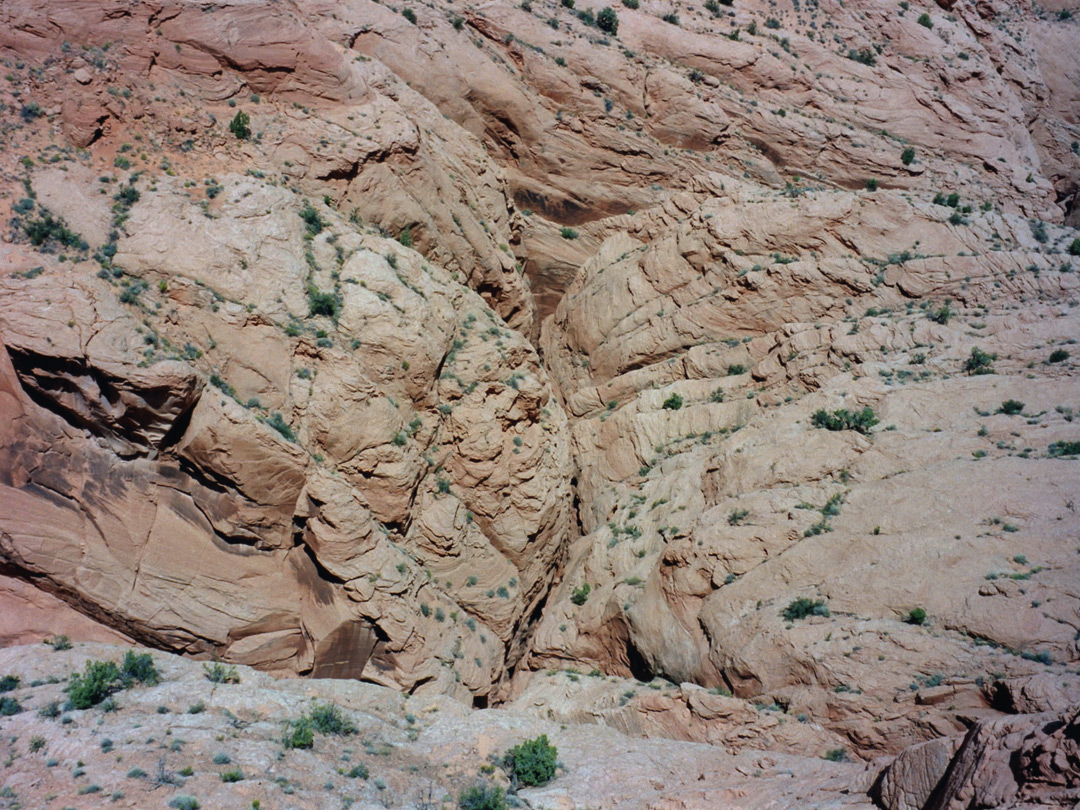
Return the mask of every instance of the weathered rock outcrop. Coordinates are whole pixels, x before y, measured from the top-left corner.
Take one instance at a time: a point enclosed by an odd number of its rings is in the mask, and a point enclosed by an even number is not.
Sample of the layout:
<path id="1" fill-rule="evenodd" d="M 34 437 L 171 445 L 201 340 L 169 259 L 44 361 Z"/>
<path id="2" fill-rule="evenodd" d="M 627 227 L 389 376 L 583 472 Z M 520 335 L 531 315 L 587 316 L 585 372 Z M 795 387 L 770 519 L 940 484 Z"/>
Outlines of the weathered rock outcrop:
<path id="1" fill-rule="evenodd" d="M 127 209 L 102 279 L 88 261 L 65 266 L 9 246 L 5 262 L 16 274 L 1 281 L 0 328 L 4 341 L 4 485 L 0 540 L 6 558 L 90 614 L 146 642 L 287 672 L 365 676 L 406 690 L 421 687 L 485 696 L 521 654 L 518 630 L 546 594 L 568 531 L 566 422 L 533 350 L 472 292 L 410 249 L 342 222 L 331 210 L 304 207 L 295 194 L 253 179 L 228 176 L 212 208 L 204 210 L 168 177 L 142 186 L 141 198 Z"/>
<path id="2" fill-rule="evenodd" d="M 513 326 L 532 325 L 532 300 L 509 245 L 519 241 L 520 223 L 505 190 L 502 173 L 475 139 L 443 118 L 433 106 L 378 63 L 356 61 L 317 30 L 294 3 L 266 6 L 242 2 L 215 3 L 211 6 L 180 0 L 136 5 L 86 0 L 73 3 L 9 4 L 0 10 L 0 49 L 48 64 L 52 70 L 16 79 L 22 97 L 58 99 L 61 129 L 76 146 L 85 147 L 108 135 L 106 147 L 115 150 L 133 129 L 153 136 L 155 148 L 166 143 L 181 151 L 164 162 L 210 174 L 231 167 L 261 176 L 273 173 L 314 197 L 325 197 L 339 210 L 404 238 L 450 271 L 460 273 Z M 249 116 L 252 141 L 237 140 L 224 126 L 237 111 Z"/>
<path id="3" fill-rule="evenodd" d="M 698 174 L 718 169 L 780 187 L 862 188 L 869 180 L 894 189 L 976 190 L 975 202 L 990 201 L 1005 211 L 1060 222 L 1063 207 L 1074 223 L 1080 171 L 1076 110 L 1075 21 L 1020 4 L 966 0 L 941 9 L 883 8 L 872 2 L 801 6 L 753 0 L 713 10 L 648 4 L 639 9 L 618 8 L 618 31 L 612 37 L 590 25 L 605 3 L 586 0 L 571 8 L 555 2 L 470 6 L 438 1 L 415 13 L 415 24 L 385 5 L 364 0 L 328 4 L 317 0 L 309 6 L 329 38 L 389 66 L 461 126 L 482 138 L 503 165 L 518 206 L 570 227 L 659 203 L 691 185 Z M 520 251 L 536 286 L 563 289 L 572 278 L 557 229 L 528 227 Z"/>
<path id="4" fill-rule="evenodd" d="M 720 687 L 812 717 L 864 750 L 895 753 L 911 742 L 962 730 L 967 713 L 989 708 L 970 673 L 1033 671 L 1042 665 L 1000 653 L 1001 647 L 1031 659 L 1069 661 L 1076 658 L 1072 497 L 1079 470 L 1053 447 L 1073 439 L 1073 373 L 1046 358 L 1074 332 L 1075 272 L 1033 238 L 1028 222 L 988 210 L 949 224 L 947 207 L 886 192 L 820 192 L 788 197 L 719 176 L 698 196 L 687 194 L 608 237 L 583 269 L 543 331 L 543 350 L 572 416 L 583 537 L 572 548 L 570 566 L 534 637 L 532 667 L 580 663 L 614 673 Z M 881 427 L 834 431 L 815 428 L 815 411 L 874 409 Z M 964 374 L 974 348 L 997 354 L 996 374 Z M 1045 242 L 1060 251 L 1072 234 L 1047 228 Z M 974 257 L 971 247 L 993 238 L 1001 251 Z M 789 613 L 797 599 L 808 599 L 805 613 Z"/>
<path id="5" fill-rule="evenodd" d="M 702 743 L 636 739 L 595 725 L 562 724 L 510 710 L 474 710 L 442 695 L 403 695 L 378 686 L 338 680 L 279 680 L 239 665 L 232 673 L 235 683 L 210 683 L 199 663 L 158 651 L 151 653 L 161 683 L 139 686 L 114 694 L 115 711 L 68 711 L 65 724 L 36 712 L 64 699 L 62 680 L 91 659 L 121 661 L 124 649 L 106 644 L 79 644 L 72 650 L 55 653 L 39 645 L 0 650 L 0 673 L 21 681 L 5 698 L 15 699 L 23 710 L 3 720 L 5 732 L 17 737 L 10 750 L 15 755 L 5 775 L 7 798 L 29 805 L 49 799 L 88 809 L 166 805 L 178 795 L 192 796 L 205 808 L 280 801 L 297 806 L 333 810 L 346 800 L 355 807 L 424 806 L 482 783 L 505 790 L 512 787 L 502 769 L 493 769 L 489 756 L 498 757 L 525 740 L 544 734 L 557 747 L 559 764 L 554 780 L 542 787 L 518 786 L 518 801 L 540 810 L 574 807 L 705 810 L 735 802 L 748 809 L 817 807 L 873 810 L 864 792 L 878 771 L 855 763 L 756 751 L 733 753 Z M 336 704 L 338 716 L 356 728 L 355 735 L 316 734 L 312 750 L 282 750 L 282 721 L 295 721 L 317 705 Z M 182 739 L 182 752 L 161 747 L 161 739 Z M 186 712 L 188 706 L 202 706 L 197 715 Z"/>
<path id="6" fill-rule="evenodd" d="M 650 1 L 597 18 L 602 2 L 431 3 L 397 8 L 366 0 L 13 2 L 0 6 L 0 132 L 0 614 L 0 640 L 27 642 L 52 631 L 92 640 L 123 640 L 284 674 L 367 680 L 446 707 L 436 694 L 520 710 L 510 724 L 583 723 L 677 742 L 584 754 L 615 732 L 588 728 L 567 739 L 576 765 L 564 783 L 527 795 L 532 807 L 867 806 L 867 790 L 888 810 L 1074 802 L 1079 607 L 1075 493 L 1080 492 L 1077 362 L 1079 140 L 1076 23 L 1064 5 L 957 0 L 926 7 L 745 1 L 693 8 Z M 487 722 L 459 707 L 428 743 L 493 750 Z"/>
<path id="7" fill-rule="evenodd" d="M 885 810 L 912 808 L 936 810 L 982 807 L 1066 806 L 1075 801 L 1080 789 L 1080 708 L 1073 702 L 1038 713 L 1025 713 L 1003 718 L 979 721 L 963 738 L 942 738 L 907 749 L 883 771 L 872 792 Z"/>

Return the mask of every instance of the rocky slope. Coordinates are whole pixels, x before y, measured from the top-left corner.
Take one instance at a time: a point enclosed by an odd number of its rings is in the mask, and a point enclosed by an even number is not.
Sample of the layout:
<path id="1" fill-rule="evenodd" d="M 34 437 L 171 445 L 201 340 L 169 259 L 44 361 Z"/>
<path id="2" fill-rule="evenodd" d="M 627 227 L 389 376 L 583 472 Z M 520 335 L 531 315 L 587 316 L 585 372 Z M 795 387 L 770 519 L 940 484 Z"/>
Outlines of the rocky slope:
<path id="1" fill-rule="evenodd" d="M 159 652 L 151 656 L 158 680 L 115 692 L 106 703 L 84 709 L 62 709 L 65 679 L 85 671 L 87 661 L 122 661 L 122 647 L 82 643 L 71 650 L 52 651 L 20 646 L 0 651 L 0 672 L 17 684 L 4 694 L 12 713 L 3 718 L 8 759 L 3 799 L 8 806 L 64 801 L 84 808 L 178 806 L 186 796 L 188 806 L 218 807 L 238 804 L 305 808 L 446 807 L 467 788 L 484 783 L 515 791 L 502 768 L 492 766 L 510 747 L 544 733 L 559 751 L 555 778 L 543 787 L 517 788 L 516 799 L 527 807 L 672 808 L 812 806 L 826 808 L 871 808 L 870 790 L 887 809 L 917 807 L 933 791 L 938 807 L 967 806 L 972 797 L 1003 803 L 1065 799 L 1076 762 L 1074 710 L 1061 709 L 1062 695 L 1038 686 L 1026 690 L 1029 702 L 1004 721 L 978 725 L 962 739 L 942 740 L 914 748 L 892 763 L 856 764 L 757 751 L 730 752 L 712 744 L 635 739 L 594 725 L 562 725 L 509 710 L 471 710 L 446 696 L 410 697 L 381 687 L 340 680 L 278 680 L 242 666 L 224 670 L 228 681 L 213 682 L 206 665 Z M 310 749 L 283 744 L 302 715 L 336 706 L 341 733 L 314 733 Z M 1009 744 L 1021 749 L 1021 765 L 1012 771 L 1005 765 Z"/>
<path id="2" fill-rule="evenodd" d="M 113 80 L 138 76 L 139 38 L 114 62 L 103 48 L 48 67 L 80 90 L 72 98 L 116 97 L 127 143 L 110 143 L 102 158 L 55 144 L 70 123 L 62 106 L 53 124 L 30 107 L 13 140 L 43 150 L 11 170 L 21 175 L 5 257 L 3 316 L 5 416 L 3 548 L 8 561 L 85 612 L 139 639 L 178 650 L 210 652 L 274 670 L 357 676 L 371 657 L 372 678 L 410 690 L 422 684 L 483 698 L 521 653 L 518 629 L 544 597 L 557 568 L 568 526 L 565 418 L 531 345 L 502 319 L 530 318 L 523 280 L 508 257 L 510 211 L 495 168 L 460 129 L 438 138 L 444 120 L 414 94 L 412 114 L 371 82 L 396 82 L 375 65 L 366 71 L 300 26 L 283 47 L 289 98 L 329 95 L 344 120 L 370 117 L 376 172 L 396 164 L 421 187 L 438 179 L 417 142 L 421 125 L 442 151 L 428 156 L 466 174 L 454 203 L 493 197 L 499 207 L 482 226 L 454 225 L 462 239 L 474 229 L 482 251 L 464 249 L 445 267 L 422 257 L 423 228 L 407 223 L 396 242 L 361 224 L 366 210 L 332 194 L 333 182 L 317 183 L 321 201 L 304 195 L 307 177 L 268 132 L 310 143 L 289 121 L 299 103 L 278 101 L 250 140 L 214 133 L 181 141 L 187 120 L 144 115 Z M 199 61 L 169 65 L 167 78 L 179 104 L 219 71 Z M 82 38 L 117 22 L 104 9 L 87 9 L 70 23 Z M 188 44 L 202 54 L 232 41 L 226 30 L 207 30 Z M 32 18 L 6 28 L 23 52 L 35 54 Z M 380 193 L 439 200 L 439 192 L 403 191 L 384 179 Z M 310 65 L 318 55 L 336 65 L 333 81 Z M 259 72 L 230 50 L 220 57 Z M 290 174 L 254 169 L 261 159 Z M 122 19 L 142 36 L 146 21 Z M 25 233 L 44 228 L 35 246 Z M 113 172 L 93 171 L 107 160 Z"/>
<path id="3" fill-rule="evenodd" d="M 1080 469 L 1055 449 L 1077 436 L 1072 422 L 1077 390 L 1069 359 L 1048 362 L 1075 335 L 1076 274 L 1060 271 L 1061 257 L 1042 253 L 1025 220 L 987 212 L 955 226 L 943 221 L 950 208 L 887 192 L 814 192 L 789 199 L 717 176 L 712 195 L 687 196 L 602 243 L 545 327 L 543 347 L 572 414 L 583 536 L 573 547 L 570 566 L 535 635 L 533 666 L 576 661 L 646 678 L 656 675 L 721 688 L 828 721 L 862 749 L 894 752 L 915 738 L 963 727 L 978 673 L 1026 671 L 1033 665 L 1017 655 L 1066 662 L 1076 658 L 1075 511 Z M 814 412 L 868 408 L 881 420 L 874 429 L 830 431 L 813 425 Z M 918 709 L 917 683 L 952 684 L 949 697 Z M 796 622 L 782 614 L 798 598 L 821 602 L 821 615 Z M 975 349 L 998 354 L 992 375 L 963 372 Z M 985 259 L 964 251 L 994 233 L 1002 248 Z M 1059 245 L 1071 232 L 1049 229 Z"/>
<path id="4" fill-rule="evenodd" d="M 213 651 L 235 660 L 277 669 L 358 675 L 371 652 L 384 680 L 407 689 L 428 680 L 483 694 L 500 677 L 521 620 L 545 594 L 566 530 L 565 419 L 530 346 L 470 291 L 395 242 L 328 223 L 312 236 L 292 192 L 230 176 L 209 218 L 170 181 L 134 207 L 125 226 L 138 235 L 113 242 L 124 279 L 99 278 L 89 262 L 30 266 L 42 258 L 11 249 L 0 309 L 7 355 L 3 372 L 6 414 L 4 551 L 8 559 L 138 638 L 178 649 Z M 213 258 L 168 249 L 169 240 L 190 227 L 190 242 L 218 245 Z M 404 320 L 421 313 L 424 330 L 413 334 Z M 234 583 L 245 583 L 241 600 L 224 596 Z M 324 314 L 312 315 L 319 301 L 330 301 Z M 265 263 L 276 273 L 248 274 Z M 403 594 L 412 609 L 400 615 Z"/>
<path id="5" fill-rule="evenodd" d="M 954 807 L 1066 802 L 1079 785 L 1074 747 L 1079 621 L 1076 494 L 1080 491 L 1077 366 L 1080 140 L 1077 23 L 1065 5 L 958 0 L 930 5 L 749 0 L 696 7 L 656 0 L 617 6 L 617 26 L 597 27 L 601 3 L 322 2 L 318 0 L 123 3 L 84 0 L 0 6 L 0 128 L 0 589 L 0 641 L 21 645 L 60 632 L 88 642 L 126 642 L 283 675 L 362 680 L 395 690 L 320 681 L 280 682 L 244 671 L 276 715 L 307 691 L 372 707 L 435 700 L 448 717 L 439 740 L 475 733 L 479 752 L 438 789 L 454 794 L 485 753 L 509 742 L 495 713 L 466 711 L 500 703 L 529 734 L 567 723 L 577 758 L 557 787 L 521 796 L 531 806 L 793 806 L 813 795 L 821 806 Z M 194 690 L 199 670 L 159 653 Z M 420 742 L 407 766 L 438 772 Z M 33 647 L 22 680 L 46 677 Z"/>

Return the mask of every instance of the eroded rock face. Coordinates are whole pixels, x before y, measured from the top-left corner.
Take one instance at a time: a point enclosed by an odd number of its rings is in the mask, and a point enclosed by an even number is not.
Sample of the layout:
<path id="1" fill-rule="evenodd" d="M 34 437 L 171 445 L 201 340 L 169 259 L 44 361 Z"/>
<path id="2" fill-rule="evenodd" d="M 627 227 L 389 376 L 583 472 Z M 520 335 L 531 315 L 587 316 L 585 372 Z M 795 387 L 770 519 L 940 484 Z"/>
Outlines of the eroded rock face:
<path id="1" fill-rule="evenodd" d="M 944 738 L 910 748 L 884 771 L 875 789 L 883 808 L 917 807 L 930 810 L 973 807 L 1067 806 L 1074 801 L 1080 782 L 1080 750 L 1078 746 L 1078 706 L 1074 704 L 1055 711 L 1020 715 L 978 722 L 963 738 Z"/>
<path id="2" fill-rule="evenodd" d="M 874 806 L 857 788 L 872 781 L 878 770 L 855 763 L 758 751 L 734 753 L 702 743 L 639 739 L 593 725 L 560 723 L 512 710 L 475 710 L 443 695 L 404 695 L 375 685 L 339 680 L 282 680 L 236 665 L 231 683 L 210 683 L 200 663 L 158 651 L 150 651 L 161 682 L 124 690 L 115 696 L 116 711 L 72 711 L 67 725 L 38 715 L 36 710 L 65 699 L 62 680 L 90 659 L 120 662 L 125 648 L 103 644 L 76 644 L 74 649 L 55 653 L 39 645 L 0 650 L 0 673 L 19 678 L 19 686 L 7 694 L 25 710 L 4 719 L 5 727 L 21 744 L 4 781 L 21 802 L 62 801 L 85 808 L 166 804 L 178 794 L 195 796 L 203 807 L 251 804 L 250 794 L 273 795 L 287 785 L 288 801 L 299 806 L 331 810 L 347 796 L 356 798 L 354 806 L 421 805 L 436 796 L 457 795 L 480 782 L 512 788 L 502 769 L 492 769 L 488 755 L 499 757 L 523 741 L 544 734 L 558 750 L 557 778 L 542 787 L 519 786 L 519 800 L 546 810 L 572 806 L 642 810 L 659 807 L 704 810 L 735 801 L 747 808 L 818 806 L 870 810 Z M 357 732 L 353 735 L 316 734 L 313 750 L 281 750 L 282 720 L 295 720 L 318 704 L 333 704 Z M 192 761 L 198 765 L 181 786 L 153 784 L 163 757 L 162 772 L 170 776 Z M 182 754 L 159 748 L 168 731 L 185 742 Z M 239 770 L 242 781 L 225 781 L 220 773 Z M 224 768 L 211 763 L 225 754 L 231 760 Z M 185 713 L 186 706 L 203 705 L 198 716 Z M 69 776 L 77 766 L 84 769 L 85 780 Z M 98 784 L 100 792 L 78 792 L 88 784 Z M 27 750 L 30 739 L 44 741 L 33 752 Z M 131 740 L 133 726 L 141 731 Z"/>
<path id="3" fill-rule="evenodd" d="M 887 810 L 922 810 L 945 774 L 953 757 L 962 742 L 959 737 L 941 737 L 930 741 L 913 745 L 904 750 L 883 774 L 881 780 L 875 787 L 876 799 Z"/>
<path id="4" fill-rule="evenodd" d="M 622 763 L 612 751 L 581 764 L 569 783 L 530 796 L 533 805 L 623 807 L 776 806 L 820 795 L 829 806 L 864 806 L 868 789 L 887 808 L 1068 801 L 1073 785 L 1077 647 L 1076 460 L 1077 149 L 1075 20 L 1023 4 L 953 1 L 929 9 L 746 2 L 709 8 L 618 7 L 618 33 L 590 24 L 601 5 L 435 3 L 397 10 L 368 0 L 125 4 L 84 0 L 0 8 L 3 234 L 0 283 L 0 604 L 36 619 L 0 632 L 21 642 L 55 628 L 88 639 L 117 637 L 284 674 L 368 680 L 405 692 L 509 703 L 529 715 L 681 741 L 661 754 L 643 743 Z M 738 786 L 705 783 L 704 742 L 740 757 Z M 753 773 L 783 774 L 786 755 L 815 756 L 789 785 L 756 791 Z M 688 756 L 698 774 L 661 777 Z"/>
<path id="5" fill-rule="evenodd" d="M 543 348 L 572 416 L 583 534 L 534 638 L 531 666 L 544 669 L 574 661 L 608 672 L 719 687 L 816 718 L 864 751 L 894 753 L 910 742 L 962 730 L 965 714 L 990 708 L 970 672 L 1032 672 L 1037 666 L 972 645 L 971 636 L 1058 662 L 1075 658 L 1071 495 L 1080 484 L 1075 465 L 1056 456 L 1051 445 L 1072 436 L 1073 373 L 1045 360 L 1074 331 L 1075 274 L 1060 271 L 1061 258 L 1040 253 L 1027 221 L 991 212 L 954 226 L 932 201 L 884 193 L 823 192 L 790 198 L 717 176 L 710 188 L 683 197 L 606 238 L 544 327 Z M 881 423 L 871 431 L 815 428 L 813 414 L 843 408 L 856 412 L 870 406 Z M 997 354 L 996 374 L 970 375 L 963 370 L 973 348 Z M 975 258 L 968 249 L 993 233 L 1004 250 Z M 906 620 L 917 607 L 927 613 L 935 633 Z M 1071 234 L 1058 228 L 1045 238 L 1060 250 Z M 807 599 L 807 615 L 783 616 L 797 599 Z M 1038 418 L 1008 416 L 1007 399 Z"/>
<path id="6" fill-rule="evenodd" d="M 240 2 L 204 6 L 182 0 L 129 7 L 115 3 L 11 4 L 0 11 L 0 49 L 61 68 L 31 79 L 34 88 L 62 100 L 62 131 L 75 146 L 86 147 L 107 136 L 127 137 L 131 130 L 152 132 L 156 147 L 170 142 L 208 174 L 232 167 L 261 175 L 276 172 L 315 198 L 327 197 L 341 212 L 374 223 L 393 235 L 403 234 L 430 258 L 466 279 L 512 326 L 532 325 L 533 309 L 526 282 L 508 245 L 519 242 L 520 221 L 507 195 L 502 172 L 485 154 L 477 140 L 449 122 L 426 100 L 378 63 L 356 61 L 318 30 L 296 4 L 266 6 Z M 237 111 L 250 116 L 251 143 L 239 140 L 224 127 Z M 87 45 L 80 51 L 70 46 L 73 41 Z M 209 164 L 197 158 L 214 154 Z"/>
<path id="7" fill-rule="evenodd" d="M 556 3 L 465 5 L 437 2 L 411 22 L 386 6 L 363 0 L 340 3 L 312 2 L 309 6 L 326 36 L 359 53 L 383 62 L 467 130 L 481 137 L 503 165 L 518 206 L 564 226 L 580 225 L 664 202 L 693 183 L 695 177 L 717 168 L 779 188 L 822 185 L 858 189 L 871 179 L 896 189 L 972 190 L 1006 211 L 1060 222 L 1063 204 L 1075 224 L 1075 197 L 1080 177 L 1080 153 L 1074 150 L 1077 96 L 1071 22 L 1000 1 L 951 3 L 920 20 L 923 9 L 883 9 L 871 1 L 809 7 L 752 0 L 711 12 L 703 7 L 618 9 L 618 35 L 610 37 L 587 23 L 605 4 L 585 2 L 572 9 Z M 523 256 L 546 315 L 553 307 L 545 292 L 565 289 L 591 250 L 568 262 L 558 227 L 530 226 L 525 232 Z"/>
<path id="8" fill-rule="evenodd" d="M 62 600 L 42 590 L 37 583 L 30 583 L 11 576 L 0 575 L 0 642 L 5 648 L 37 642 L 63 635 L 72 639 L 118 643 L 129 640 L 122 634 L 74 609 Z M 13 574 L 18 572 L 11 569 L 5 569 Z"/>
<path id="9" fill-rule="evenodd" d="M 145 186 L 126 214 L 109 268 L 124 269 L 121 284 L 108 269 L 98 279 L 89 261 L 3 279 L 0 325 L 5 345 L 5 473 L 1 541 L 6 558 L 138 639 L 283 672 L 364 676 L 389 685 L 486 696 L 521 654 L 518 630 L 547 592 L 568 531 L 566 419 L 532 348 L 473 292 L 399 243 L 357 230 L 322 208 L 314 234 L 297 195 L 249 178 L 227 177 L 212 210 L 204 211 L 167 177 Z M 44 257 L 7 248 L 12 269 Z"/>

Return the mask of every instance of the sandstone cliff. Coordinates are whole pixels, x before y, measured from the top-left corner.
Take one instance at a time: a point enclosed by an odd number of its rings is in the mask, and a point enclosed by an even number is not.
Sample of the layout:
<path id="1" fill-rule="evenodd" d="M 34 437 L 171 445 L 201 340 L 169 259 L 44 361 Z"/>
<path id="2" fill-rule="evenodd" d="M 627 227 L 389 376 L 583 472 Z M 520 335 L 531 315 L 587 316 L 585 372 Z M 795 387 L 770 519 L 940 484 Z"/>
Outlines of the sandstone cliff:
<path id="1" fill-rule="evenodd" d="M 1080 66 L 1070 8 L 978 0 L 886 6 L 873 2 L 624 3 L 601 29 L 598 1 L 386 4 L 365 0 L 13 2 L 0 6 L 0 50 L 7 72 L 0 94 L 0 398 L 0 640 L 12 646 L 61 632 L 88 642 L 126 642 L 283 675 L 367 681 L 418 699 L 510 706 L 517 724 L 572 723 L 577 763 L 560 787 L 522 797 L 532 806 L 798 806 L 964 807 L 1067 803 L 1076 791 L 1078 453 L 1077 306 L 1080 289 Z M 483 758 L 491 715 L 455 709 L 439 740 L 474 728 Z M 313 688 L 393 704 L 390 691 L 321 683 Z M 308 687 L 259 681 L 263 700 Z M 617 739 L 633 753 L 624 763 L 597 750 Z"/>

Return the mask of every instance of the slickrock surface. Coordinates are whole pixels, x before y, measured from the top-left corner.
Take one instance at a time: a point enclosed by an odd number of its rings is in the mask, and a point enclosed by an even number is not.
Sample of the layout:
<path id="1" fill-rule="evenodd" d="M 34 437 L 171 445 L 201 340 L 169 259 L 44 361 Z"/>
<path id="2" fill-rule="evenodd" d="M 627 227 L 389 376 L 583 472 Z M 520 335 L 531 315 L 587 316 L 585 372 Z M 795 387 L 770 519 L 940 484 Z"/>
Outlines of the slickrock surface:
<path id="1" fill-rule="evenodd" d="M 193 796 L 202 807 L 252 806 L 294 808 L 441 807 L 479 780 L 509 786 L 505 775 L 488 761 L 524 740 L 545 734 L 558 750 L 560 767 L 554 780 L 542 788 L 521 788 L 519 798 L 533 808 L 707 808 L 734 801 L 742 807 L 797 806 L 806 800 L 824 808 L 873 808 L 865 793 L 875 773 L 859 764 L 749 751 L 737 755 L 707 744 L 637 739 L 591 725 L 565 725 L 501 709 L 475 711 L 446 696 L 409 697 L 382 687 L 341 680 L 279 680 L 245 667 L 235 668 L 239 683 L 212 683 L 199 663 L 158 652 L 152 653 L 161 683 L 116 692 L 111 709 L 66 710 L 51 718 L 40 716 L 37 710 L 65 702 L 63 679 L 90 660 L 122 661 L 123 648 L 82 643 L 67 652 L 15 647 L 0 651 L 0 674 L 18 676 L 22 685 L 9 693 L 24 710 L 0 721 L 10 762 L 3 775 L 9 798 L 29 807 L 44 802 L 81 807 L 165 807 L 177 796 Z M 316 734 L 311 750 L 283 748 L 286 723 L 328 702 L 338 706 L 357 731 L 347 735 Z M 221 775 L 232 772 L 243 778 L 227 783 Z M 862 797 L 851 788 L 865 785 Z"/>
<path id="2" fill-rule="evenodd" d="M 243 666 L 233 667 L 225 682 L 211 682 L 212 666 L 157 651 L 150 654 L 159 679 L 114 692 L 107 702 L 80 711 L 65 705 L 70 675 L 84 673 L 89 660 L 121 663 L 126 647 L 81 643 L 66 651 L 27 646 L 0 650 L 0 673 L 18 684 L 4 693 L 19 709 L 0 720 L 6 739 L 5 799 L 26 805 L 71 803 L 81 808 L 171 806 L 176 796 L 193 796 L 204 808 L 259 804 L 264 807 L 435 807 L 448 805 L 465 788 L 484 781 L 514 789 L 498 762 L 505 750 L 543 733 L 559 749 L 555 780 L 540 788 L 518 788 L 517 799 L 529 807 L 663 808 L 770 807 L 872 808 L 868 788 L 885 808 L 918 807 L 932 788 L 936 807 L 965 807 L 973 797 L 1004 807 L 1018 801 L 1066 800 L 1075 786 L 1075 709 L 1048 702 L 1043 712 L 978 723 L 965 737 L 917 745 L 894 761 L 880 760 L 866 765 L 757 750 L 730 751 L 721 745 L 630 737 L 593 725 L 544 720 L 513 709 L 473 710 L 446 696 L 410 697 L 386 688 L 344 680 L 280 680 Z M 301 716 L 333 704 L 353 730 L 343 734 L 315 732 L 310 750 L 283 745 Z M 1005 763 L 1009 744 L 1022 750 L 1017 768 Z"/>
<path id="3" fill-rule="evenodd" d="M 710 197 L 684 197 L 606 241 L 580 274 L 544 330 L 544 351 L 572 415 L 583 537 L 573 544 L 570 566 L 536 633 L 531 661 L 538 667 L 572 661 L 607 671 L 720 687 L 819 718 L 867 751 L 894 753 L 910 742 L 964 727 L 963 713 L 977 707 L 972 679 L 993 671 L 1023 673 L 1041 667 L 1018 654 L 1065 662 L 1076 658 L 1076 492 L 1080 490 L 1080 467 L 1052 449 L 1077 435 L 1072 421 L 1078 391 L 1072 371 L 1047 357 L 1075 333 L 1076 275 L 1041 253 L 1026 221 L 1006 215 L 973 213 L 969 224 L 942 223 L 947 208 L 888 192 L 818 192 L 787 199 L 717 176 Z M 882 422 L 868 434 L 815 428 L 812 414 L 870 406 Z M 783 611 L 796 599 L 820 600 L 831 615 L 785 622 Z M 962 367 L 973 349 L 996 352 L 995 374 L 969 375 Z M 967 255 L 980 232 L 997 234 L 1002 249 L 985 257 Z M 923 702 L 918 688 L 929 684 L 948 693 Z M 1000 413 L 1007 399 L 1023 403 L 1014 414 Z M 929 617 L 920 625 L 906 621 L 916 608 Z M 573 598 L 587 583 L 592 590 L 580 606 Z M 1058 242 L 1070 231 L 1049 229 Z"/>
<path id="4" fill-rule="evenodd" d="M 9 804 L 164 806 L 176 791 L 123 773 L 191 766 L 203 807 L 263 800 L 266 807 L 451 806 L 492 754 L 543 731 L 558 741 L 565 767 L 556 782 L 518 795 L 531 808 L 865 807 L 915 808 L 1071 806 L 1080 794 L 1077 735 L 1080 694 L 1080 348 L 1080 19 L 1065 2 L 741 0 L 700 4 L 623 0 L 612 19 L 598 0 L 491 2 L 10 0 L 0 5 L 0 637 L 0 673 L 18 675 L 21 712 L 0 720 L 11 751 Z M 122 642 L 152 649 L 166 680 L 118 694 L 119 710 L 39 717 L 67 677 L 88 658 L 121 656 Z M 317 696 L 353 711 L 366 742 L 320 739 L 314 752 L 280 753 L 281 726 Z M 208 764 L 226 738 L 252 778 L 224 784 Z M 211 686 L 191 658 L 239 666 L 244 684 Z M 361 785 L 341 775 L 363 747 L 373 776 Z M 35 642 L 60 634 L 89 645 L 55 653 Z"/>
<path id="5" fill-rule="evenodd" d="M 415 253 L 389 240 L 332 224 L 307 241 L 293 193 L 241 178 L 228 178 L 211 220 L 167 178 L 125 225 L 138 235 L 116 241 L 116 258 L 129 272 L 119 294 L 134 305 L 129 311 L 87 261 L 68 268 L 54 263 L 33 278 L 4 278 L 0 315 L 7 352 L 2 373 L 6 419 L 3 544 L 7 557 L 139 638 L 179 650 L 212 650 L 233 660 L 297 673 L 331 667 L 358 676 L 371 650 L 382 681 L 409 689 L 427 680 L 454 691 L 487 692 L 516 652 L 515 632 L 551 582 L 568 521 L 565 418 L 530 345 L 497 318 L 479 297 Z M 318 316 L 300 328 L 318 294 L 333 302 L 337 317 Z M 11 247 L 5 258 L 14 270 L 37 258 Z M 217 248 L 206 253 L 169 249 L 175 239 Z"/>

